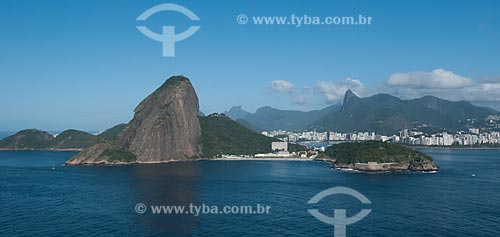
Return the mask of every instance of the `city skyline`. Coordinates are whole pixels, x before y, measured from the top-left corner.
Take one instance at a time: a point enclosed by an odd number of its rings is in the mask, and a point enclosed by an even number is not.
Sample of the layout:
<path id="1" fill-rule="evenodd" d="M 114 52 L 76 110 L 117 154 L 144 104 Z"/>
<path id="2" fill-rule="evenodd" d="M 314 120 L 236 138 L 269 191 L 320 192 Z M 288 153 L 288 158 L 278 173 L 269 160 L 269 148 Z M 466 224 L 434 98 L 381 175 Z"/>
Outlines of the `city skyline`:
<path id="1" fill-rule="evenodd" d="M 292 132 L 284 130 L 263 131 L 262 135 L 277 138 L 285 142 L 297 143 L 306 142 L 353 142 L 378 141 L 405 144 L 406 145 L 429 146 L 443 146 L 448 147 L 452 146 L 493 145 L 500 145 L 500 132 L 496 131 L 486 132 L 482 132 L 477 128 L 471 128 L 467 131 L 453 132 L 444 132 L 429 134 L 419 131 L 406 129 L 399 131 L 399 134 L 381 134 L 373 131 L 355 132 L 350 132 L 344 133 L 332 131 L 321 132 L 311 131 Z"/>

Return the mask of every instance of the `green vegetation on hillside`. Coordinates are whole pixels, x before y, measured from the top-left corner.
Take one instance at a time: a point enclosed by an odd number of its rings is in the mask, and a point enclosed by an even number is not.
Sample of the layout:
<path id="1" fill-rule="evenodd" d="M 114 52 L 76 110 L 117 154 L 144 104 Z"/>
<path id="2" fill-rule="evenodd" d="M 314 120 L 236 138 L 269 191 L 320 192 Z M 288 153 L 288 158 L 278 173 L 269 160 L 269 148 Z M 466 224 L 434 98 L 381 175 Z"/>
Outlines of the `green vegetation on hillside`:
<path id="1" fill-rule="evenodd" d="M 209 158 L 216 157 L 223 154 L 234 155 L 252 155 L 258 153 L 265 153 L 272 152 L 271 147 L 271 143 L 279 140 L 256 133 L 245 127 L 244 127 L 226 116 L 217 114 L 204 117 L 199 117 L 202 131 L 203 156 Z M 296 150 L 300 149 L 300 146 L 289 144 L 289 150 Z"/>
<path id="2" fill-rule="evenodd" d="M 127 124 L 120 124 L 109 129 L 98 135 L 97 136 L 89 133 L 77 130 L 71 129 L 63 131 L 63 132 L 55 137 L 47 132 L 39 130 L 33 129 L 22 130 L 15 134 L 0 140 L 0 149 L 19 150 L 27 150 L 31 149 L 35 150 L 56 149 L 81 149 L 89 147 L 97 143 L 98 142 L 106 139 L 111 141 L 116 139 L 117 135 L 123 131 L 127 126 Z"/>
<path id="3" fill-rule="evenodd" d="M 122 132 L 128 125 L 129 124 L 120 124 L 106 130 L 98 135 L 96 136 L 99 137 L 101 139 L 111 140 L 115 140 L 117 138 L 118 134 Z"/>
<path id="4" fill-rule="evenodd" d="M 56 136 L 54 140 L 49 144 L 48 148 L 61 149 L 68 149 L 70 148 L 75 149 L 79 149 L 87 147 L 92 145 L 96 143 L 99 139 L 94 135 L 86 132 L 71 129 L 66 131 Z"/>
<path id="5" fill-rule="evenodd" d="M 245 127 L 251 130 L 256 133 L 261 133 L 263 130 L 255 126 L 247 121 L 243 119 L 239 119 L 235 120 L 236 122 L 244 127 Z"/>
<path id="6" fill-rule="evenodd" d="M 101 155 L 104 159 L 111 163 L 120 162 L 124 163 L 128 163 L 135 162 L 137 158 L 135 154 L 132 153 L 132 152 L 117 148 L 107 148 Z"/>
<path id="7" fill-rule="evenodd" d="M 177 86 L 181 83 L 185 81 L 189 82 L 189 79 L 186 77 L 182 75 L 176 75 L 178 76 L 173 76 L 166 80 L 156 91 L 159 91 L 164 90 L 168 88 L 172 88 Z"/>
<path id="8" fill-rule="evenodd" d="M 0 140 L 0 148 L 5 149 L 44 149 L 47 147 L 51 146 L 52 142 L 54 138 L 52 135 L 47 132 L 39 130 L 33 129 L 26 129 L 19 132 L 13 135 Z"/>
<path id="9" fill-rule="evenodd" d="M 368 141 L 359 143 L 355 142 L 351 143 L 343 143 L 330 146 L 325 151 L 326 155 L 336 160 L 336 164 L 349 164 L 373 162 L 384 163 L 391 163 L 432 162 L 432 158 L 420 152 L 401 145 L 378 141 Z"/>

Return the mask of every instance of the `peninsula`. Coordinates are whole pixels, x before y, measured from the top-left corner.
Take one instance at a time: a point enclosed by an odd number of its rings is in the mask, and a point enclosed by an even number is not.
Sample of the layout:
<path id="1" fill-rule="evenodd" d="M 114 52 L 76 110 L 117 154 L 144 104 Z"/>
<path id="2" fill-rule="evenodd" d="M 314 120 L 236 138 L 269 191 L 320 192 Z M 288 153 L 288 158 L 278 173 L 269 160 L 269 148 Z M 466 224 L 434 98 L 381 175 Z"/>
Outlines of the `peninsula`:
<path id="1" fill-rule="evenodd" d="M 222 114 L 214 114 L 207 116 L 200 115 L 197 95 L 189 79 L 183 76 L 173 76 L 139 104 L 134 111 L 134 117 L 118 135 L 111 139 L 104 139 L 85 149 L 66 162 L 67 165 L 125 164 L 136 163 L 156 163 L 191 160 L 208 159 L 225 155 L 237 155 L 272 152 L 270 144 L 279 140 L 275 138 L 270 138 L 254 132 L 248 128 L 244 127 Z M 306 148 L 301 146 L 290 144 L 293 149 Z M 239 136 L 246 140 L 234 139 Z"/>

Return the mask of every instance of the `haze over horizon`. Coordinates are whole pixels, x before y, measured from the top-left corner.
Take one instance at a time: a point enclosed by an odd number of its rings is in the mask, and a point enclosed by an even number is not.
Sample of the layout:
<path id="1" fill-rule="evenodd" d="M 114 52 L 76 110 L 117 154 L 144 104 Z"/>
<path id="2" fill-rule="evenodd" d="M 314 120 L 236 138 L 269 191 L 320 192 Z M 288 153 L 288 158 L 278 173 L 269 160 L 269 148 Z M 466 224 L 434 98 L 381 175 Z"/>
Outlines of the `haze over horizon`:
<path id="1" fill-rule="evenodd" d="M 89 3 L 85 1 L 62 2 L 53 0 L 47 2 L 1 1 L 0 6 L 0 17 L 6 25 L 6 33 L 0 40 L 0 54 L 2 86 L 0 90 L 0 107 L 4 110 L 0 120 L 0 131 L 13 131 L 28 128 L 56 131 L 72 128 L 89 131 L 100 131 L 131 119 L 135 106 L 147 95 L 162 84 L 169 76 L 183 74 L 191 79 L 199 97 L 201 110 L 205 113 L 223 112 L 236 105 L 242 105 L 245 110 L 251 112 L 262 106 L 293 110 L 310 110 L 319 109 L 342 101 L 345 90 L 351 88 L 360 98 L 383 92 L 406 99 L 430 95 L 454 101 L 465 100 L 477 105 L 500 109 L 500 69 L 498 65 L 500 30 L 500 2 L 492 1 L 477 4 L 473 1 L 424 1 L 417 4 L 389 1 L 324 2 L 323 4 L 309 4 L 300 1 L 250 2 L 226 1 L 219 6 L 206 2 L 169 1 L 187 7 L 199 16 L 201 29 L 190 38 L 176 44 L 176 57 L 164 59 L 161 54 L 161 44 L 146 37 L 137 30 L 136 18 L 147 9 L 164 2 L 112 1 Z M 285 16 L 296 15 L 323 16 L 348 16 L 360 14 L 373 17 L 373 24 L 368 26 L 293 26 L 239 25 L 234 18 L 242 13 L 252 16 Z M 181 31 L 194 23 L 180 14 L 164 12 L 150 19 L 146 24 L 157 32 L 163 25 L 175 25 Z M 442 11 L 455 12 L 442 18 Z"/>

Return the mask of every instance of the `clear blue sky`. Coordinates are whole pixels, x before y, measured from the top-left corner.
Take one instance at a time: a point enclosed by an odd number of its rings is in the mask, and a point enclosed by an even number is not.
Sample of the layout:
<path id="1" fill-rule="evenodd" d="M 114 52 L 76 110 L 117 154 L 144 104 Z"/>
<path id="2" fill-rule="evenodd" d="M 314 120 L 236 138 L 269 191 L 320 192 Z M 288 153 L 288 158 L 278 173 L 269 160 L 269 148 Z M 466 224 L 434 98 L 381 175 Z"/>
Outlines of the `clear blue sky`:
<path id="1" fill-rule="evenodd" d="M 201 110 L 206 113 L 221 112 L 234 105 L 241 105 L 250 112 L 265 105 L 286 109 L 317 109 L 336 102 L 336 97 L 326 98 L 329 94 L 317 86 L 319 81 L 330 82 L 334 87 L 349 77 L 362 82 L 363 86 L 359 93 L 368 95 L 385 89 L 388 78 L 395 73 L 430 72 L 435 69 L 443 69 L 478 83 L 486 81 L 496 86 L 500 80 L 500 1 L 262 1 L 82 1 L 43 1 L 5 0 L 0 2 L 0 18 L 2 30 L 0 41 L 0 131 L 10 131 L 28 128 L 37 128 L 45 130 L 62 130 L 70 128 L 92 131 L 97 131 L 130 120 L 137 104 L 171 75 L 182 74 L 191 78 L 199 97 Z M 161 43 L 151 40 L 138 31 L 136 17 L 149 8 L 165 2 L 178 3 L 194 12 L 200 19 L 200 30 L 189 38 L 176 44 L 176 58 L 162 58 Z M 242 13 L 252 16 L 283 16 L 298 15 L 321 16 L 356 16 L 360 14 L 374 18 L 371 26 L 286 26 L 238 25 L 235 17 Z M 158 33 L 163 25 L 175 25 L 180 32 L 195 23 L 178 13 L 162 12 L 153 17 L 145 24 Z M 282 80 L 292 83 L 295 91 L 277 92 L 271 87 L 271 81 Z M 479 104 L 495 105 L 495 94 L 490 98 L 476 98 L 471 88 L 471 99 Z M 301 93 L 311 93 L 301 105 L 291 102 Z M 445 98 L 462 98 L 456 89 Z M 444 93 L 428 87 L 425 93 Z M 405 97 L 399 88 L 395 90 Z"/>

